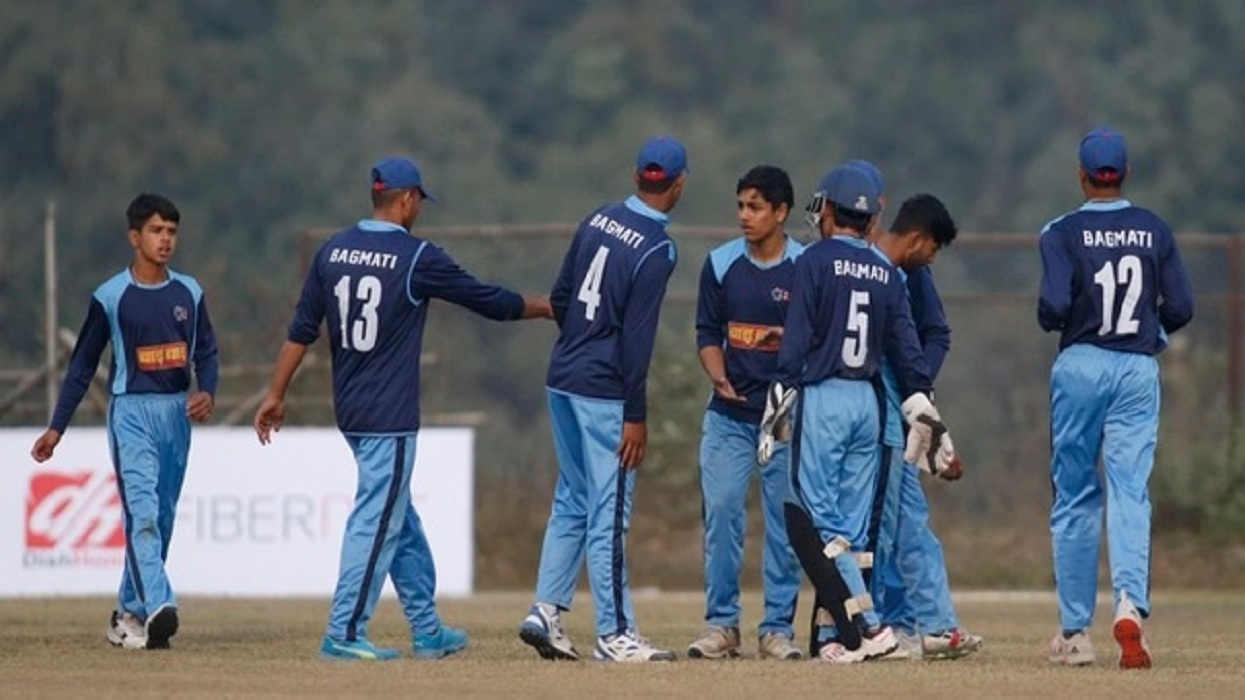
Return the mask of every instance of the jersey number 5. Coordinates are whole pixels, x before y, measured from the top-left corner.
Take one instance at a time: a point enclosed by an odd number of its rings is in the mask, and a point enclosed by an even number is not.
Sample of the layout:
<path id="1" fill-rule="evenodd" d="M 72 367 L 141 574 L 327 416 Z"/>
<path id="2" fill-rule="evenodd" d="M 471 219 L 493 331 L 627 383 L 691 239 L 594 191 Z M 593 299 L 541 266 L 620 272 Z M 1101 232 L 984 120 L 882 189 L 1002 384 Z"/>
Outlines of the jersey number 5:
<path id="1" fill-rule="evenodd" d="M 846 325 L 847 334 L 844 340 L 841 356 L 845 366 L 851 368 L 860 368 L 865 364 L 868 350 L 868 333 L 869 317 L 867 311 L 870 301 L 870 292 L 856 290 L 851 293 L 850 303 Z"/>
<path id="2" fill-rule="evenodd" d="M 600 288 L 604 274 L 604 270 L 609 250 L 606 246 L 600 246 L 589 266 L 576 298 L 585 304 L 585 319 L 590 322 L 595 320 L 596 311 L 601 302 Z"/>
<path id="3" fill-rule="evenodd" d="M 351 321 L 349 317 L 352 297 L 351 277 L 347 275 L 342 277 L 334 287 L 334 294 L 338 303 L 341 341 L 343 349 L 367 352 L 375 347 L 379 331 L 379 320 L 377 309 L 381 301 L 383 286 L 379 279 L 370 275 L 361 277 L 358 281 L 358 285 L 353 291 L 353 297 L 362 301 L 359 316 Z"/>
<path id="4" fill-rule="evenodd" d="M 1120 335 L 1135 335 L 1139 329 L 1139 323 L 1135 316 L 1136 307 L 1141 297 L 1143 283 L 1142 278 L 1142 267 L 1140 259 L 1134 255 L 1125 255 L 1118 262 L 1118 267 L 1108 260 L 1094 275 L 1094 283 L 1102 288 L 1102 323 L 1097 334 L 1104 336 L 1114 333 Z M 1117 322 L 1114 317 L 1117 289 L 1126 285 Z"/>

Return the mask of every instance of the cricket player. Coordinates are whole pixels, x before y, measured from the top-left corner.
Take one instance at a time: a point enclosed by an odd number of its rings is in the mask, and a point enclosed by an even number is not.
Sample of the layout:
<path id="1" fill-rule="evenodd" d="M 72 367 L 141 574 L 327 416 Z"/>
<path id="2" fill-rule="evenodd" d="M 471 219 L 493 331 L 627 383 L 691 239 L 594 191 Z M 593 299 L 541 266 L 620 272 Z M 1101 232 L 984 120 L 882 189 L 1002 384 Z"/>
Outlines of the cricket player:
<path id="1" fill-rule="evenodd" d="M 917 467 L 903 461 L 904 436 L 898 380 L 888 359 L 881 368 L 886 396 L 884 433 L 880 459 L 881 469 L 869 539 L 875 547 L 872 593 L 881 619 L 895 630 L 901 646 L 895 655 L 931 660 L 960 658 L 982 647 L 982 638 L 961 629 L 951 597 L 943 549 L 930 524 L 930 514 Z M 902 203 L 889 232 L 883 231 L 874 236 L 875 249 L 889 261 L 905 284 L 923 354 L 935 378 L 949 349 L 950 329 L 929 268 L 940 250 L 955 240 L 957 227 L 942 202 L 931 194 L 918 194 Z M 949 479 L 958 479 L 963 472 L 939 474 Z"/>
<path id="2" fill-rule="evenodd" d="M 284 420 L 284 397 L 294 374 L 326 320 L 332 361 L 333 395 L 337 424 L 357 460 L 358 482 L 355 504 L 345 526 L 340 572 L 320 653 L 323 658 L 349 660 L 391 660 L 401 656 L 398 650 L 375 647 L 368 636 L 368 625 L 387 575 L 391 578 L 411 629 L 413 654 L 419 658 L 437 658 L 460 651 L 468 644 L 465 632 L 440 624 L 428 607 L 435 584 L 434 565 L 420 521 L 409 497 L 420 418 L 419 403 L 420 356 L 429 300 L 440 298 L 497 321 L 552 316 L 547 300 L 526 298 L 510 290 L 478 281 L 433 243 L 413 235 L 411 229 L 425 200 L 434 201 L 414 161 L 397 156 L 379 161 L 371 171 L 372 216 L 332 236 L 317 252 L 307 276 L 266 396 L 253 420 L 260 443 L 267 445 Z"/>
<path id="3" fill-rule="evenodd" d="M 1148 488 L 1158 431 L 1160 390 L 1157 356 L 1167 346 L 1167 336 L 1191 322 L 1194 304 L 1191 286 L 1170 227 L 1156 215 L 1123 197 L 1122 187 L 1130 172 L 1125 138 L 1108 127 L 1099 127 L 1085 135 L 1079 147 L 1079 182 L 1086 201 L 1081 207 L 1047 224 L 1039 237 L 1043 270 L 1038 307 L 1038 322 L 1043 330 L 1060 332 L 1059 351 L 1051 375 L 1051 472 L 1054 491 L 1050 526 L 1061 629 L 1051 642 L 1047 658 L 1059 665 L 1088 665 L 1096 661 L 1088 633 L 1092 623 L 1096 599 L 1100 536 L 1104 514 L 1104 485 L 1097 468 L 1100 454 L 1104 464 L 1107 535 L 1115 613 L 1112 633 L 1120 648 L 1119 666 L 1126 669 L 1149 669 L 1152 657 L 1142 631 L 1142 621 L 1150 615 L 1150 507 Z"/>
<path id="4" fill-rule="evenodd" d="M 110 450 L 123 510 L 126 553 L 117 606 L 111 615 L 107 638 L 112 645 L 132 649 L 166 649 L 179 626 L 177 600 L 165 568 L 190 448 L 191 422 L 206 422 L 212 415 L 218 380 L 217 346 L 203 291 L 197 280 L 167 267 L 176 248 L 181 215 L 171 200 L 156 194 L 140 194 L 127 207 L 128 237 L 135 254 L 131 265 L 99 286 L 92 295 L 87 316 L 80 332 L 49 428 L 37 440 L 30 453 L 37 462 L 49 460 L 88 388 L 105 346 L 112 343 L 107 424 Z M 191 391 L 192 367 L 197 390 Z"/>
<path id="5" fill-rule="evenodd" d="M 932 469 L 954 460 L 954 448 L 928 396 L 931 384 L 899 275 L 864 240 L 879 210 L 878 189 L 869 176 L 855 167 L 841 166 L 830 171 L 822 181 L 814 198 L 824 201 L 818 223 L 823 239 L 808 247 L 796 262 L 796 277 L 773 385 L 769 388 L 758 453 L 761 463 L 768 463 L 785 414 L 794 406 L 792 500 L 785 511 L 790 541 L 817 592 L 817 604 L 828 610 L 834 621 L 836 638 L 820 647 L 820 659 L 832 663 L 855 663 L 891 654 L 899 646 L 891 629 L 881 624 L 863 580 L 857 555 L 865 549 L 870 508 L 877 479 L 880 415 L 876 383 L 883 356 L 893 358 L 905 397 L 903 409 L 912 427 L 907 453 Z"/>
<path id="6" fill-rule="evenodd" d="M 549 362 L 547 389 L 559 474 L 541 555 L 534 603 L 520 628 L 520 637 L 546 659 L 577 660 L 579 654 L 562 627 L 560 612 L 570 609 L 580 566 L 586 557 L 596 616 L 595 659 L 614 662 L 673 661 L 675 653 L 655 647 L 637 632 L 629 586 L 624 539 L 629 529 L 636 471 L 646 453 L 646 383 L 662 300 L 676 261 L 676 248 L 666 231 L 668 216 L 680 199 L 686 179 L 687 159 L 685 147 L 669 135 L 648 140 L 639 151 L 633 176 L 637 192 L 628 199 L 597 208 L 582 222 L 570 244 L 550 297 L 560 332 Z"/>
<path id="7" fill-rule="evenodd" d="M 804 248 L 783 230 L 794 203 L 792 181 L 783 169 L 761 164 L 749 170 L 737 183 L 736 196 L 741 237 L 714 248 L 706 259 L 701 275 L 697 311 L 697 340 L 701 364 L 714 389 L 703 420 L 700 448 L 700 479 L 704 518 L 705 630 L 688 646 L 688 657 L 713 659 L 739 656 L 740 580 L 747 515 L 746 500 L 753 474 L 757 471 L 756 450 L 766 391 L 773 376 L 797 258 Z M 787 538 L 783 509 L 790 476 L 789 451 L 784 444 L 775 453 L 770 465 L 759 473 L 765 526 L 762 570 L 765 614 L 758 628 L 758 654 L 763 658 L 790 660 L 803 658 L 803 652 L 793 644 L 793 622 L 802 572 Z"/>

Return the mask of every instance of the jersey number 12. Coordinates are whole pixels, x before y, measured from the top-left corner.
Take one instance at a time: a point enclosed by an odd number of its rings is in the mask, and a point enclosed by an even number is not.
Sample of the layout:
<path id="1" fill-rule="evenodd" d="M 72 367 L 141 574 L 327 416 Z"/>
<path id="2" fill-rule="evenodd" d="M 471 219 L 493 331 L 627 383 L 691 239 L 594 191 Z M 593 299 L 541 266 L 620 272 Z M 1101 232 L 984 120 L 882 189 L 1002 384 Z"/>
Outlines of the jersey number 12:
<path id="1" fill-rule="evenodd" d="M 1118 262 L 1118 266 L 1113 265 L 1113 261 L 1107 261 L 1094 275 L 1094 283 L 1102 288 L 1102 323 L 1097 334 L 1104 336 L 1114 333 L 1120 335 L 1135 335 L 1139 329 L 1139 323 L 1135 316 L 1136 307 L 1141 297 L 1143 283 L 1142 278 L 1142 267 L 1140 259 L 1134 255 L 1125 255 Z M 1117 290 L 1125 285 L 1118 321 L 1114 317 Z"/>
<path id="2" fill-rule="evenodd" d="M 369 275 L 359 278 L 358 285 L 353 291 L 353 297 L 362 301 L 359 316 L 351 321 L 349 317 L 352 297 L 351 277 L 347 275 L 342 277 L 334 287 L 334 294 L 338 302 L 341 342 L 344 349 L 365 352 L 372 350 L 375 346 L 379 332 L 379 320 L 377 309 L 381 301 L 383 285 L 379 279 Z"/>

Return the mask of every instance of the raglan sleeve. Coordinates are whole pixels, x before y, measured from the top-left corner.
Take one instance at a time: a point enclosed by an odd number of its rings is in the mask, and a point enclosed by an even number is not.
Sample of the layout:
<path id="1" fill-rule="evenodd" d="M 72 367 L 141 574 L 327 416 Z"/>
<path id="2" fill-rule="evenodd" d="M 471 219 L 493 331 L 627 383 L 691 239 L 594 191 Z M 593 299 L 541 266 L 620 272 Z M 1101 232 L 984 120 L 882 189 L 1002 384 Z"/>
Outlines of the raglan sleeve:
<path id="1" fill-rule="evenodd" d="M 208 393 L 215 397 L 218 388 L 219 372 L 218 347 L 213 325 L 210 318 L 205 295 L 200 295 L 196 316 L 196 324 L 194 360 L 196 382 L 199 389 Z"/>
<path id="2" fill-rule="evenodd" d="M 1164 238 L 1166 245 L 1160 261 L 1159 278 L 1159 292 L 1161 299 L 1159 310 L 1160 323 L 1167 333 L 1172 333 L 1182 328 L 1191 321 L 1194 313 L 1194 296 L 1190 280 L 1173 236 L 1168 232 Z"/>
<path id="3" fill-rule="evenodd" d="M 110 339 L 110 326 L 104 306 L 96 297 L 92 296 L 87 315 L 74 346 L 65 379 L 62 385 L 49 427 L 61 433 L 65 432 L 77 407 L 83 398 L 95 373 L 102 354 Z"/>
<path id="4" fill-rule="evenodd" d="M 721 347 L 725 339 L 724 333 L 725 321 L 722 306 L 722 285 L 715 273 L 711 258 L 707 257 L 700 276 L 697 304 L 696 320 L 697 348 L 714 347 Z"/>
<path id="5" fill-rule="evenodd" d="M 806 253 L 795 260 L 795 271 L 790 300 L 784 324 L 783 338 L 779 350 L 774 379 L 785 387 L 797 386 L 803 375 L 805 358 L 812 340 L 813 324 L 816 314 L 816 304 L 820 288 L 810 256 Z"/>
<path id="6" fill-rule="evenodd" d="M 951 339 L 951 329 L 948 322 L 943 304 L 928 266 L 924 266 L 908 277 L 908 286 L 913 318 L 923 354 L 929 367 L 931 379 L 936 379 L 950 349 Z"/>
<path id="7" fill-rule="evenodd" d="M 676 254 L 673 242 L 666 241 L 652 250 L 639 264 L 631 287 L 632 291 L 622 319 L 622 347 L 621 358 L 624 389 L 624 420 L 628 422 L 642 422 L 646 420 L 647 409 L 646 396 L 646 381 L 654 347 L 661 305 L 664 298 L 668 281 L 676 264 Z"/>
<path id="8" fill-rule="evenodd" d="M 1072 301 L 1073 263 L 1058 229 L 1048 225 L 1039 236 L 1039 244 L 1043 270 L 1038 305 L 1038 321 L 1041 328 L 1046 331 L 1062 330 L 1067 322 L 1071 311 Z"/>
<path id="9" fill-rule="evenodd" d="M 321 323 L 326 313 L 324 296 L 321 280 L 321 271 L 320 259 L 323 254 L 323 249 L 317 255 L 306 276 L 295 311 L 293 319 L 287 331 L 287 339 L 291 342 L 303 345 L 309 345 L 315 342 L 319 335 Z"/>
<path id="10" fill-rule="evenodd" d="M 462 307 L 489 319 L 499 321 L 516 320 L 521 317 L 524 307 L 523 295 L 501 286 L 482 282 L 465 270 L 438 246 L 428 243 L 413 263 L 414 269 L 411 276 L 410 291 L 415 298 L 428 297 L 441 299 Z"/>

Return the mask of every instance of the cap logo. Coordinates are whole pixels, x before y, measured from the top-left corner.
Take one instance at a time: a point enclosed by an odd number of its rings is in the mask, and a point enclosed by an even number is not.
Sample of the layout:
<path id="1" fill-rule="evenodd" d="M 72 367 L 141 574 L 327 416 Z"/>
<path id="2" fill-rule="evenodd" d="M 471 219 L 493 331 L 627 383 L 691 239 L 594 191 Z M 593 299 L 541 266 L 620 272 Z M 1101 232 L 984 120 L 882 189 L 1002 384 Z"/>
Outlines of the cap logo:
<path id="1" fill-rule="evenodd" d="M 857 200 L 855 204 L 855 208 L 859 211 L 867 211 L 869 210 L 867 199 L 865 195 L 860 195 Z"/>

